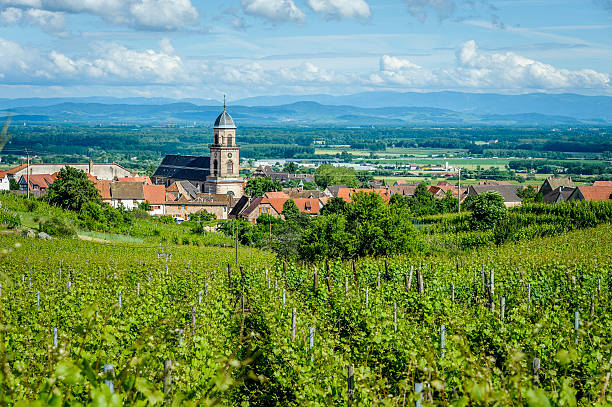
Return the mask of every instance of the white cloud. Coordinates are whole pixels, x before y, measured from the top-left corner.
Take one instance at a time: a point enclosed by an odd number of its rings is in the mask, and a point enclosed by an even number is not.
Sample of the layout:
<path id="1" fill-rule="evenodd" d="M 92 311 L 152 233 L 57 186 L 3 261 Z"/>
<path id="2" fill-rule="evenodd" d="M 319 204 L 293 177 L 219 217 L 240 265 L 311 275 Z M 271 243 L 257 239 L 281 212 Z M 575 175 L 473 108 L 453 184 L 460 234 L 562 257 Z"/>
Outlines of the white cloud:
<path id="1" fill-rule="evenodd" d="M 51 12 L 46 10 L 30 8 L 28 9 L 24 9 L 13 7 L 9 7 L 0 11 L 0 22 L 1 22 L 7 25 L 19 24 L 34 25 L 39 26 L 47 32 L 56 35 L 61 35 L 65 34 L 66 23 L 64 14 L 60 12 Z"/>
<path id="2" fill-rule="evenodd" d="M 369 19 L 371 16 L 371 11 L 368 3 L 364 0 L 308 0 L 308 4 L 315 12 L 326 15 L 327 17 L 334 18 L 344 17 L 345 18 L 354 18 Z"/>
<path id="3" fill-rule="evenodd" d="M 293 0 L 242 0 L 242 6 L 245 13 L 251 15 L 263 18 L 273 23 L 279 23 L 292 21 L 297 22 L 303 22 L 305 19 L 305 13 L 298 7 L 297 7 Z"/>
<path id="4" fill-rule="evenodd" d="M 382 56 L 380 72 L 371 75 L 369 79 L 370 83 L 381 86 L 398 85 L 423 88 L 509 91 L 542 90 L 610 89 L 611 85 L 610 74 L 587 69 L 575 70 L 560 69 L 548 64 L 527 58 L 511 52 L 505 53 L 481 53 L 474 41 L 467 41 L 457 50 L 455 67 L 448 69 L 426 69 L 413 63 L 409 60 L 390 56 Z"/>
<path id="5" fill-rule="evenodd" d="M 42 12 L 61 12 L 71 14 L 88 14 L 97 16 L 107 21 L 117 24 L 125 24 L 137 28 L 156 30 L 177 30 L 189 26 L 196 25 L 199 15 L 197 9 L 192 5 L 191 0 L 0 0 L 0 5 L 7 7 L 28 8 Z"/>
<path id="6" fill-rule="evenodd" d="M 159 29 L 172 30 L 187 25 L 195 25 L 199 16 L 198 12 L 192 4 L 190 0 L 143 0 L 131 5 L 130 10 L 139 25 L 141 26 Z"/>
<path id="7" fill-rule="evenodd" d="M 0 66 L 0 74 L 14 83 L 28 84 L 35 83 L 43 83 L 47 85 L 51 85 L 60 83 L 65 85 L 86 84 L 178 84 L 190 83 L 192 79 L 189 75 L 181 58 L 168 52 L 167 43 L 165 51 L 145 50 L 133 50 L 117 44 L 95 44 L 88 55 L 77 57 L 71 57 L 56 51 L 45 54 L 36 49 L 25 50 L 21 45 L 0 38 L 0 58 L 9 62 Z"/>

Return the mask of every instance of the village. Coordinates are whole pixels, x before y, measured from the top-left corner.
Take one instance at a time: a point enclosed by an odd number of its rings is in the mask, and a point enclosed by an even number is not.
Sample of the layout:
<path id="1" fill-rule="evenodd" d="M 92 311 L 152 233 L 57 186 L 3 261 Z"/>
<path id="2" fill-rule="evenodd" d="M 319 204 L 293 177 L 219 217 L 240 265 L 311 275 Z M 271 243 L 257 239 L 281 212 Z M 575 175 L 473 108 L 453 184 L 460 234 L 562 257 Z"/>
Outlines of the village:
<path id="1" fill-rule="evenodd" d="M 318 185 L 316 175 L 298 172 L 299 165 L 292 162 L 293 171 L 280 171 L 264 162 L 255 169 L 249 178 L 240 176 L 240 147 L 236 142 L 236 124 L 225 108 L 214 123 L 214 142 L 210 146 L 210 157 L 173 154 L 166 155 L 152 176 L 141 176 L 116 163 L 25 163 L 0 173 L 0 190 L 37 197 L 43 196 L 62 168 L 72 167 L 85 172 L 99 192 L 102 201 L 115 208 L 130 210 L 141 208 L 153 216 L 168 216 L 178 223 L 189 219 L 191 215 L 206 213 L 214 215 L 216 219 L 244 219 L 254 224 L 260 215 L 265 214 L 279 218 L 283 217 L 283 207 L 288 200 L 293 200 L 300 212 L 313 216 L 318 215 L 331 198 L 339 198 L 349 203 L 355 193 L 372 192 L 381 196 L 386 203 L 394 196 L 413 197 L 420 183 L 397 180 L 391 183 L 372 178 L 360 183 L 359 187 L 344 184 Z M 552 204 L 568 201 L 612 201 L 612 181 L 596 181 L 591 185 L 577 185 L 568 177 L 549 177 L 540 185 L 517 185 L 504 181 L 486 180 L 474 185 L 465 186 L 445 180 L 425 187 L 435 199 L 457 198 L 457 211 L 467 196 L 483 194 L 492 191 L 501 195 L 507 208 L 522 205 L 521 191 L 530 188 L 539 196 L 542 202 Z M 264 177 L 275 182 L 277 187 L 257 194 L 247 194 L 248 181 Z M 458 171 L 447 164 L 439 169 L 449 171 Z M 341 163 L 327 164 L 342 167 Z"/>

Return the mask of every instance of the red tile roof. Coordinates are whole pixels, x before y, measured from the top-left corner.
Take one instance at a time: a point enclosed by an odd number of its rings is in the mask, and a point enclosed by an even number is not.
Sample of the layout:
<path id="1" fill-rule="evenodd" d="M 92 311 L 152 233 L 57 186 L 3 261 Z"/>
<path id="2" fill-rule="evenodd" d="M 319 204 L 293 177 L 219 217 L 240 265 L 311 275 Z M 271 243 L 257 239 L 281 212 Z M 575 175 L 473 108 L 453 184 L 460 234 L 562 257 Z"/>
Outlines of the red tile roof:
<path id="1" fill-rule="evenodd" d="M 294 201 L 301 212 L 310 214 L 314 215 L 319 214 L 321 209 L 321 205 L 319 199 L 315 198 L 295 198 Z"/>
<path id="2" fill-rule="evenodd" d="M 286 197 L 288 198 L 262 198 L 261 203 L 264 204 L 266 203 L 271 205 L 275 210 L 277 212 L 280 214 L 283 212 L 283 207 L 284 203 L 290 198 Z"/>
<path id="3" fill-rule="evenodd" d="M 96 187 L 100 193 L 102 200 L 106 200 L 110 201 L 111 199 L 111 181 L 107 180 L 98 180 L 94 183 Z"/>
<path id="4" fill-rule="evenodd" d="M 279 191 L 274 191 L 272 192 L 266 192 L 263 196 L 264 198 L 275 199 L 289 199 L 289 195 L 285 192 Z"/>
<path id="5" fill-rule="evenodd" d="M 28 165 L 24 163 L 16 167 L 10 169 L 6 171 L 8 174 L 13 175 L 18 172 L 28 167 Z"/>
<path id="6" fill-rule="evenodd" d="M 144 196 L 145 200 L 150 204 L 161 204 L 165 203 L 166 199 L 166 193 L 164 185 L 152 185 L 144 184 L 143 186 L 144 192 Z"/>
<path id="7" fill-rule="evenodd" d="M 579 186 L 578 188 L 580 192 L 584 197 L 586 201 L 605 201 L 612 200 L 612 186 Z"/>
<path id="8" fill-rule="evenodd" d="M 30 183 L 30 189 L 35 186 L 38 186 L 39 189 L 45 189 L 49 187 L 53 183 L 56 178 L 55 175 L 47 174 L 30 174 L 29 177 L 26 175 L 22 175 L 22 179 L 23 178 Z"/>
<path id="9" fill-rule="evenodd" d="M 604 186 L 612 186 L 612 181 L 595 181 L 593 184 L 593 186 L 599 187 Z"/>

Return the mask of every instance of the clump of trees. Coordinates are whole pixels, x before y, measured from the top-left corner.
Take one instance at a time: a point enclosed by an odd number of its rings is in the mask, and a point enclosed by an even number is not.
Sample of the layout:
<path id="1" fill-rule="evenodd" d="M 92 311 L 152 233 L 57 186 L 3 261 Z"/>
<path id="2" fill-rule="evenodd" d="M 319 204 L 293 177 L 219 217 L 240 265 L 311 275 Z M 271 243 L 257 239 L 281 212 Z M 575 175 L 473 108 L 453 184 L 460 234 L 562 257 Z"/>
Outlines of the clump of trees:
<path id="1" fill-rule="evenodd" d="M 499 225 L 507 216 L 507 209 L 504 203 L 504 198 L 498 192 L 490 191 L 485 193 L 477 195 L 470 195 L 465 199 L 464 204 L 465 209 L 472 212 L 470 222 L 472 228 L 476 230 L 488 230 L 493 229 Z"/>
<path id="2" fill-rule="evenodd" d="M 280 181 L 267 177 L 256 177 L 248 179 L 245 189 L 245 193 L 251 197 L 262 196 L 267 192 L 282 191 L 282 185 Z"/>
<path id="3" fill-rule="evenodd" d="M 221 228 L 227 236 L 235 236 L 237 224 L 240 243 L 260 247 L 268 247 L 284 257 L 301 259 L 311 261 L 326 258 L 352 258 L 362 256 L 382 256 L 397 253 L 406 253 L 416 251 L 424 247 L 420 235 L 412 223 L 410 209 L 404 205 L 386 204 L 379 194 L 359 192 L 352 197 L 352 201 L 348 203 L 339 198 L 331 198 L 320 216 L 314 217 L 299 211 L 293 200 L 286 200 L 283 209 L 284 220 L 265 214 L 259 216 L 255 225 L 242 221 L 223 222 Z"/>

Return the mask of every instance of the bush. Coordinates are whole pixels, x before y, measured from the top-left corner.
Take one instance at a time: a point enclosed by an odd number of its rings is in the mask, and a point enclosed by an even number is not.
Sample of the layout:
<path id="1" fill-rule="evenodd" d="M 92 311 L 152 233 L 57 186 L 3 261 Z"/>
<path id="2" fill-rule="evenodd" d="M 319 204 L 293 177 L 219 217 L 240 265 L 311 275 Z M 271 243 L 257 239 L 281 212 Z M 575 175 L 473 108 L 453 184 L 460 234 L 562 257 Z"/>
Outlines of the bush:
<path id="1" fill-rule="evenodd" d="M 1 210 L 0 211 L 0 225 L 3 225 L 9 228 L 15 228 L 21 225 L 21 219 L 19 215 L 10 212 L 4 209 L 3 209 Z"/>
<path id="2" fill-rule="evenodd" d="M 54 216 L 46 221 L 41 223 L 39 229 L 40 231 L 52 236 L 61 237 L 70 237 L 76 235 L 76 231 L 73 226 L 69 224 L 66 220 L 57 216 Z"/>
<path id="3" fill-rule="evenodd" d="M 489 230 L 494 228 L 507 216 L 507 210 L 504 203 L 504 199 L 498 192 L 490 191 L 483 194 L 478 195 L 469 200 L 469 204 L 467 209 L 472 211 L 471 224 L 474 229 L 479 230 Z"/>

